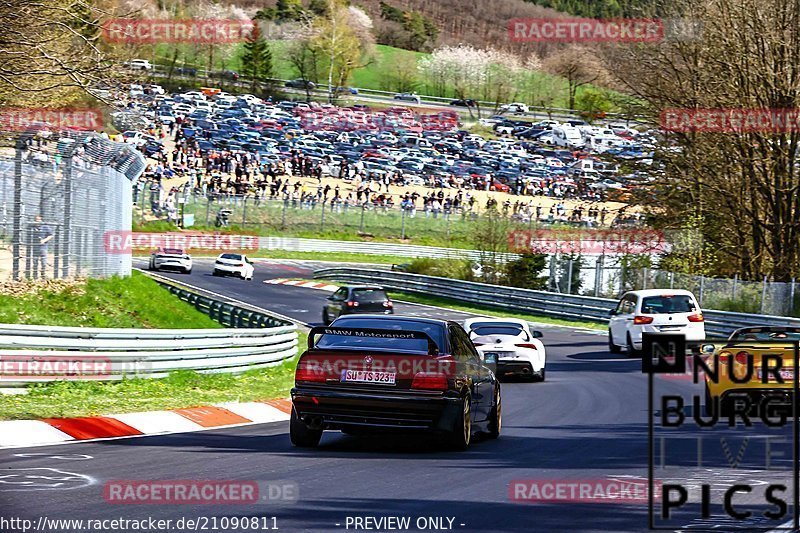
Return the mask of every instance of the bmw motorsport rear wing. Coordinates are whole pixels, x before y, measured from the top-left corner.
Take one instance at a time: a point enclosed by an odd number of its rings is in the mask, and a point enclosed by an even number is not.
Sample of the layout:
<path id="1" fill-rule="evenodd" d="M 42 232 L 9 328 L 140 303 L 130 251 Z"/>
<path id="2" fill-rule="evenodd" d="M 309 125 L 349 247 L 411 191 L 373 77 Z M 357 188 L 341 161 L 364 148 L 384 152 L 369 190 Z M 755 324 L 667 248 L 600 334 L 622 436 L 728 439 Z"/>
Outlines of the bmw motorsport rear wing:
<path id="1" fill-rule="evenodd" d="M 365 338 L 402 339 L 414 339 L 427 341 L 429 355 L 437 355 L 439 351 L 438 347 L 431 337 L 427 333 L 416 331 L 403 331 L 388 329 L 366 328 L 355 328 L 328 326 L 318 326 L 311 329 L 308 336 L 308 349 L 311 350 L 316 347 L 317 336 L 328 335 L 343 336 Z M 330 348 L 334 350 L 337 348 Z"/>

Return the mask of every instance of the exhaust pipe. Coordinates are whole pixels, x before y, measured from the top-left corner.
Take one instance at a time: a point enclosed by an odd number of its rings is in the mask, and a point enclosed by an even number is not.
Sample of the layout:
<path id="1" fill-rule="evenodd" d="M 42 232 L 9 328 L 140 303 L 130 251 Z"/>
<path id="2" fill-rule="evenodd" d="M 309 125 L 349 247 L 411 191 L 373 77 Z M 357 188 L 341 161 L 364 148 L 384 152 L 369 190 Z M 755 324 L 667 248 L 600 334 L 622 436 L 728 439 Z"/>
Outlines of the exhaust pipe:
<path id="1" fill-rule="evenodd" d="M 528 367 L 523 367 L 521 371 L 521 372 L 523 375 L 527 375 L 531 374 L 531 369 Z"/>
<path id="2" fill-rule="evenodd" d="M 308 429 L 321 429 L 323 421 L 321 416 L 316 416 L 306 415 L 303 419 L 304 424 L 310 428 Z"/>

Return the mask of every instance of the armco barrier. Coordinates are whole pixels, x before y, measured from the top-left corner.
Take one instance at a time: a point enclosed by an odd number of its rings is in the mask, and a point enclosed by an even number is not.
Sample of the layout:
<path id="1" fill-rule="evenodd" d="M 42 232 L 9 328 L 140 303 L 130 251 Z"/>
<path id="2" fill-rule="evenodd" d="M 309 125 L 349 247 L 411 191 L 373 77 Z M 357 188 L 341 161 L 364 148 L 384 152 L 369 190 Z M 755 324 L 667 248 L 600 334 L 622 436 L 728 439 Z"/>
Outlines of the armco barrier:
<path id="1" fill-rule="evenodd" d="M 610 310 L 617 306 L 617 300 L 585 296 L 571 295 L 485 284 L 452 279 L 389 271 L 382 271 L 342 267 L 315 270 L 314 278 L 332 280 L 349 283 L 360 283 L 379 284 L 388 289 L 448 298 L 479 305 L 518 312 L 526 312 L 559 318 L 605 323 L 608 319 Z M 800 319 L 710 310 L 704 310 L 707 336 L 726 336 L 739 327 L 758 325 L 800 326 Z"/>
<path id="2" fill-rule="evenodd" d="M 296 355 L 298 342 L 297 328 L 295 324 L 266 314 L 209 298 L 163 281 L 158 282 L 181 299 L 191 304 L 228 328 L 224 329 L 168 330 L 64 327 L 26 325 L 0 325 L 0 387 L 20 386 L 62 379 L 107 381 L 133 377 L 161 378 L 176 370 L 236 373 L 277 364 Z M 90 366 L 93 370 L 85 376 L 53 372 L 53 368 L 65 368 L 70 366 Z"/>

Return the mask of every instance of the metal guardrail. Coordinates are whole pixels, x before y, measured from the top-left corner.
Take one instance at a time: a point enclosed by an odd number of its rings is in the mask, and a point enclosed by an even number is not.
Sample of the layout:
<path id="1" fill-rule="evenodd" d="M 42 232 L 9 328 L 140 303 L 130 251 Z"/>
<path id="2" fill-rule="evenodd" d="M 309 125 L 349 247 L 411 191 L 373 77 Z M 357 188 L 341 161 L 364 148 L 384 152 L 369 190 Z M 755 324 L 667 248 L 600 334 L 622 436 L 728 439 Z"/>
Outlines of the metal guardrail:
<path id="1" fill-rule="evenodd" d="M 288 326 L 294 324 L 285 320 L 263 313 L 207 297 L 161 280 L 154 280 L 180 299 L 192 305 L 197 309 L 228 328 L 272 328 Z"/>
<path id="2" fill-rule="evenodd" d="M 453 279 L 397 272 L 338 267 L 316 270 L 314 278 L 339 281 L 347 283 L 360 283 L 379 284 L 388 289 L 447 298 L 482 306 L 517 312 L 526 312 L 563 319 L 605 323 L 608 319 L 610 310 L 616 307 L 619 300 L 586 296 L 570 295 L 457 280 Z M 726 336 L 739 327 L 758 325 L 791 326 L 800 326 L 800 319 L 712 310 L 703 310 L 707 336 Z"/>
<path id="3" fill-rule="evenodd" d="M 76 380 L 109 381 L 135 377 L 161 378 L 176 370 L 191 370 L 206 373 L 234 373 L 275 365 L 296 355 L 298 343 L 297 327 L 294 323 L 259 312 L 209 298 L 162 281 L 156 280 L 178 297 L 229 328 L 222 329 L 165 330 L 139 329 L 62 327 L 27 325 L 0 325 L 0 385 L 7 387 L 67 379 Z"/>

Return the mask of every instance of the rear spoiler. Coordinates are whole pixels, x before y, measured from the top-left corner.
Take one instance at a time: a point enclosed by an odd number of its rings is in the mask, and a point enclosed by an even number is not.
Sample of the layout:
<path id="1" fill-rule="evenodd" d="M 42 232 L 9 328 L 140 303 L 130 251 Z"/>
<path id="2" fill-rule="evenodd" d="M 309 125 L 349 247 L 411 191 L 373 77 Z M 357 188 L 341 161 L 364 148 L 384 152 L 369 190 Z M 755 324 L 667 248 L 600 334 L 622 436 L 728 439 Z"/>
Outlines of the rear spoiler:
<path id="1" fill-rule="evenodd" d="M 426 340 L 428 345 L 428 355 L 439 355 L 439 348 L 433 340 L 427 333 L 416 331 L 402 331 L 390 329 L 364 328 L 355 328 L 328 326 L 318 326 L 311 329 L 308 336 L 308 349 L 311 350 L 315 348 L 317 336 L 328 335 L 360 337 L 367 337 L 393 339 L 417 339 Z"/>

